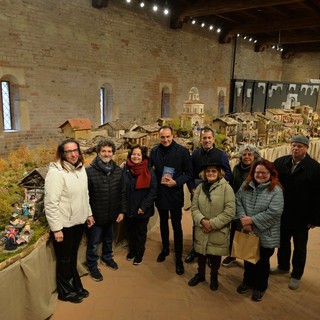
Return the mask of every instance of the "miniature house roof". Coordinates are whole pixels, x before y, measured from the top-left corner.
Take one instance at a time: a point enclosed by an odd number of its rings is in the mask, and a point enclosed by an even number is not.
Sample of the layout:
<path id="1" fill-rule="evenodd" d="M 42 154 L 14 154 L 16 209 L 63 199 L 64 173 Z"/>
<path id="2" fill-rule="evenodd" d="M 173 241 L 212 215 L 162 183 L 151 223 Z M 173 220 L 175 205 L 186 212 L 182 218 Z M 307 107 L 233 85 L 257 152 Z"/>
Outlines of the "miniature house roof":
<path id="1" fill-rule="evenodd" d="M 144 133 L 135 131 L 130 131 L 126 133 L 121 137 L 129 139 L 137 139 L 142 138 L 148 135 L 146 134 L 148 133 Z"/>
<path id="2" fill-rule="evenodd" d="M 238 123 L 239 122 L 234 119 L 230 117 L 228 117 L 224 116 L 226 117 L 221 117 L 214 120 L 212 121 L 214 122 L 219 120 L 227 124 L 228 125 L 237 125 Z"/>
<path id="3" fill-rule="evenodd" d="M 44 188 L 45 180 L 46 175 L 48 171 L 48 166 L 43 167 L 37 168 L 36 168 L 23 178 L 18 184 L 20 186 L 28 189 L 39 188 Z"/>
<path id="4" fill-rule="evenodd" d="M 283 115 L 286 113 L 281 109 L 266 109 L 266 111 L 274 115 Z"/>
<path id="5" fill-rule="evenodd" d="M 69 119 L 59 126 L 59 128 L 63 128 L 65 125 L 69 124 L 73 130 L 73 131 L 90 130 L 92 127 L 92 125 L 89 119 L 87 118 L 72 118 L 74 119 Z"/>
<path id="6" fill-rule="evenodd" d="M 158 131 L 160 127 L 158 123 L 154 124 L 142 125 L 136 127 L 134 130 L 139 130 L 139 128 L 140 128 L 149 133 L 158 132 Z"/>
<path id="7" fill-rule="evenodd" d="M 106 128 L 104 127 L 109 126 L 114 130 L 130 130 L 134 124 L 132 121 L 123 121 L 116 119 L 118 120 L 108 122 L 99 126 L 98 128 Z"/>

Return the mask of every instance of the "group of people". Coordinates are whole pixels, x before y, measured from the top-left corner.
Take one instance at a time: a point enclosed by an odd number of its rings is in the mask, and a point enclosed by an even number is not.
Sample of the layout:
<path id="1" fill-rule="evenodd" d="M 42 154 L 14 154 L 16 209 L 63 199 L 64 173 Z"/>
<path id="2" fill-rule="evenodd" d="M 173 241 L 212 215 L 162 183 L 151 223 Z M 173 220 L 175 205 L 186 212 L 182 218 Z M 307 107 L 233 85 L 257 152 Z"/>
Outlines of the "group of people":
<path id="1" fill-rule="evenodd" d="M 193 220 L 193 248 L 184 261 L 189 264 L 197 257 L 199 270 L 187 285 L 194 286 L 205 280 L 207 263 L 211 269 L 210 290 L 218 290 L 218 273 L 223 255 L 227 256 L 222 262 L 223 267 L 229 265 L 236 259 L 230 256 L 233 236 L 236 229 L 255 233 L 260 239 L 260 260 L 255 264 L 245 261 L 243 280 L 236 290 L 241 295 L 253 288 L 252 297 L 253 301 L 261 301 L 268 286 L 269 273 L 280 274 L 290 271 L 291 241 L 293 236 L 294 246 L 292 262 L 293 268 L 288 288 L 297 289 L 304 270 L 309 229 L 319 224 L 319 216 L 316 206 L 316 186 L 320 181 L 320 165 L 307 154 L 309 140 L 302 136 L 294 136 L 291 141 L 292 155 L 281 157 L 273 163 L 260 158 L 258 150 L 250 145 L 243 146 L 240 152 L 240 161 L 232 173 L 226 154 L 215 147 L 214 131 L 207 126 L 200 131 L 201 148 L 194 150 L 191 155 L 186 148 L 175 142 L 172 127 L 164 126 L 159 129 L 159 144 L 152 149 L 148 158 L 146 147 L 138 145 L 131 147 L 126 163 L 120 167 L 112 160 L 116 147 L 110 140 L 102 140 L 96 147 L 97 156 L 85 170 L 79 143 L 73 139 L 67 139 L 58 146 L 56 155 L 57 161 L 50 164 L 45 185 L 45 211 L 50 228 L 57 262 L 57 290 L 59 299 L 76 303 L 80 302 L 90 294 L 82 285 L 76 266 L 78 249 L 85 229 L 87 233 L 87 263 L 92 280 L 102 281 L 103 277 L 98 267 L 98 244 L 102 242 L 100 262 L 117 271 L 118 266 L 113 257 L 114 224 L 126 220 L 129 248 L 126 259 L 138 265 L 142 262 L 145 248 L 149 218 L 154 214 L 154 204 L 159 211 L 162 248 L 157 258 L 158 263 L 164 262 L 170 253 L 169 224 L 170 219 L 173 231 L 176 274 L 184 275 L 183 252 L 182 210 L 184 203 L 184 184 L 188 185 L 192 199 L 191 211 Z M 270 269 L 270 258 L 278 246 L 278 267 Z M 302 199 L 299 203 L 294 199 Z"/>

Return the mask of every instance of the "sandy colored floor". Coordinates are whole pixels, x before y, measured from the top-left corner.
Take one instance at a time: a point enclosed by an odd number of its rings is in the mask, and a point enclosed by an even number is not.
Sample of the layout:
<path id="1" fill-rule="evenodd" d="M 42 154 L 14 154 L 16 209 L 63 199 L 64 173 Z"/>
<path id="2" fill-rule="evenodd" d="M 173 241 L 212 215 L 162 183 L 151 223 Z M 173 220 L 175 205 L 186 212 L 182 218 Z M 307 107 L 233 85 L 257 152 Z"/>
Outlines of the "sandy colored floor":
<path id="1" fill-rule="evenodd" d="M 82 280 L 85 288 L 90 291 L 90 296 L 79 304 L 58 301 L 51 320 L 78 319 L 138 320 L 187 319 L 244 319 L 248 320 L 269 319 L 319 319 L 320 305 L 320 229 L 318 228 L 310 231 L 307 266 L 299 289 L 295 291 L 288 289 L 289 275 L 271 276 L 269 282 L 269 287 L 262 302 L 254 302 L 250 299 L 251 293 L 240 295 L 235 290 L 242 279 L 243 268 L 240 261 L 229 267 L 220 267 L 219 290 L 214 292 L 209 289 L 209 269 L 206 281 L 191 289 L 187 284 L 188 280 L 193 276 L 197 269 L 197 263 L 185 264 L 185 273 L 182 277 L 175 274 L 174 256 L 172 252 L 165 262 L 157 264 L 156 259 L 161 247 L 159 229 L 155 227 L 155 230 L 149 234 L 145 256 L 143 262 L 140 266 L 135 266 L 125 259 L 127 252 L 125 248 L 117 247 L 114 259 L 119 263 L 119 270 L 113 271 L 101 265 L 101 271 L 104 277 L 103 281 L 98 283 L 93 281 L 89 276 L 84 276 Z M 183 216 L 185 254 L 189 251 L 191 244 L 191 223 L 190 212 L 185 212 Z M 271 265 L 275 265 L 276 258 L 274 254 Z"/>

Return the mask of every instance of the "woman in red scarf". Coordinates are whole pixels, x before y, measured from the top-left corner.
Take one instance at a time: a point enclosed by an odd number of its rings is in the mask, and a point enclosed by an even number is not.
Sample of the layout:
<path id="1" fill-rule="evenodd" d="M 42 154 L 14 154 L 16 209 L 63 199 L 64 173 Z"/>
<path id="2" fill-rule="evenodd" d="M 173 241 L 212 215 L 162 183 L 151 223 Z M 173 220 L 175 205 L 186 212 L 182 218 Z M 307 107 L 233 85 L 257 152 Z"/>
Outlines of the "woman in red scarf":
<path id="1" fill-rule="evenodd" d="M 133 265 L 139 265 L 142 261 L 145 248 L 147 233 L 147 226 L 150 218 L 154 213 L 154 203 L 157 193 L 157 179 L 152 169 L 149 165 L 147 153 L 147 148 L 139 145 L 135 145 L 130 149 L 123 173 L 127 188 L 127 194 L 128 206 L 126 218 L 128 229 L 129 252 L 126 259 L 129 261 L 133 260 Z"/>

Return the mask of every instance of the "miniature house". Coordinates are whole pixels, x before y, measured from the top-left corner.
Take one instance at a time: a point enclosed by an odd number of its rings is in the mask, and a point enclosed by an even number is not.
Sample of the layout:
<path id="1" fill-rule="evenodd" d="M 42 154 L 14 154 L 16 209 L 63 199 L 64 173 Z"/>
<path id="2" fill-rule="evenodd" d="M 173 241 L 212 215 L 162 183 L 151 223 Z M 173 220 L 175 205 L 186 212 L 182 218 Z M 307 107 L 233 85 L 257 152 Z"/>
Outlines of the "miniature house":
<path id="1" fill-rule="evenodd" d="M 204 103 L 201 102 L 199 96 L 199 92 L 197 88 L 196 87 L 192 87 L 189 92 L 189 100 L 185 101 L 183 107 L 183 111 L 181 114 L 180 123 L 181 121 L 181 128 L 185 128 L 186 129 L 189 127 L 193 128 L 196 125 L 200 126 L 198 127 L 203 127 L 204 121 Z"/>
<path id="2" fill-rule="evenodd" d="M 224 135 L 230 140 L 231 144 L 236 145 L 237 140 L 236 142 L 239 122 L 234 119 L 230 117 L 226 116 L 225 116 L 213 120 L 212 128 L 218 133 Z"/>
<path id="3" fill-rule="evenodd" d="M 108 122 L 98 127 L 99 130 L 102 129 L 108 130 L 107 131 L 108 136 L 117 138 L 118 139 L 122 137 L 125 133 L 131 130 L 132 130 L 132 128 L 136 127 L 136 124 L 130 121 L 122 121 L 118 119 L 117 120 Z"/>
<path id="4" fill-rule="evenodd" d="M 257 122 L 258 122 L 257 118 L 252 115 L 251 113 L 247 112 L 243 113 L 239 113 L 231 114 L 229 116 L 238 121 L 239 123 L 239 128 L 238 126 L 239 133 L 237 137 L 237 142 L 256 143 L 258 140 L 258 133 Z"/>
<path id="5" fill-rule="evenodd" d="M 75 118 L 73 119 L 69 119 L 65 122 L 59 127 L 62 131 L 64 137 L 66 138 L 85 139 L 89 139 L 91 133 L 92 125 L 89 119 L 87 118 Z"/>

